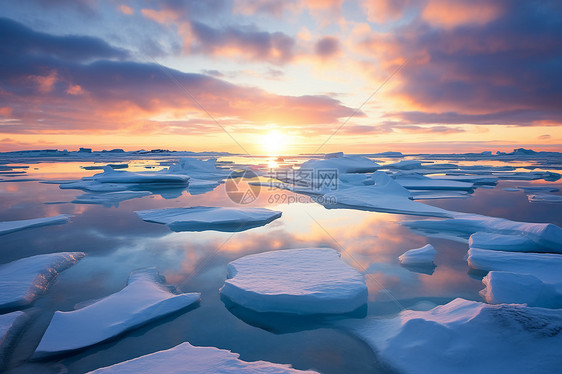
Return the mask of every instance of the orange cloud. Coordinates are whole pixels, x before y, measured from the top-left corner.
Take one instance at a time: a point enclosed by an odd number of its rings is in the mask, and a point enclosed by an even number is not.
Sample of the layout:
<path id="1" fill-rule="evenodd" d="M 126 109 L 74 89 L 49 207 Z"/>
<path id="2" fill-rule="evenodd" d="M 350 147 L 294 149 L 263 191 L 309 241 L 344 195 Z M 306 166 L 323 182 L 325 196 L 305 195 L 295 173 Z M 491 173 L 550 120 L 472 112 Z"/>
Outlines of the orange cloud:
<path id="1" fill-rule="evenodd" d="M 499 4 L 487 1 L 472 1 L 468 2 L 445 0 L 432 0 L 427 4 L 422 13 L 422 18 L 430 24 L 445 28 L 451 28 L 467 24 L 483 25 L 498 18 L 502 13 L 503 9 Z"/>
<path id="2" fill-rule="evenodd" d="M 122 13 L 128 15 L 132 15 L 134 12 L 134 10 L 130 7 L 124 4 L 120 6 L 119 9 Z"/>
<path id="3" fill-rule="evenodd" d="M 0 110 L 0 115 L 6 117 L 11 115 L 12 113 L 12 109 L 9 107 L 1 107 Z"/>
<path id="4" fill-rule="evenodd" d="M 48 93 L 52 91 L 55 83 L 56 83 L 58 79 L 56 71 L 52 71 L 49 75 L 45 76 L 29 76 L 28 79 L 29 79 L 35 83 L 36 83 L 38 87 L 38 91 L 42 93 Z"/>

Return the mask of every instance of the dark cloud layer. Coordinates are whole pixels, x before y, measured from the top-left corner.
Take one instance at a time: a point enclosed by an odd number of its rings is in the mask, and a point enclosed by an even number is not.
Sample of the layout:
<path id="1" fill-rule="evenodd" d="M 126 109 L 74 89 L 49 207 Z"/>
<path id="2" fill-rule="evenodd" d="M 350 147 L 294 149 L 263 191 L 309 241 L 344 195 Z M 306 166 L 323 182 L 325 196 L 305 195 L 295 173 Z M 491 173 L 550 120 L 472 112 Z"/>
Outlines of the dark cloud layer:
<path id="1" fill-rule="evenodd" d="M 429 15 L 425 13 L 414 21 L 391 34 L 369 36 L 363 42 L 364 51 L 380 59 L 392 68 L 396 65 L 391 62 L 411 58 L 408 66 L 401 72 L 402 86 L 395 93 L 426 108 L 428 113 L 404 113 L 403 117 L 415 121 L 441 123 L 503 123 L 527 125 L 537 119 L 545 121 L 561 121 L 562 77 L 562 3 L 558 1 L 498 1 L 493 3 L 494 9 L 485 23 L 478 19 L 467 20 L 464 16 L 477 7 L 467 0 L 457 0 L 447 4 L 455 4 L 458 14 L 442 14 L 436 11 Z M 446 113 L 437 115 L 432 112 Z"/>

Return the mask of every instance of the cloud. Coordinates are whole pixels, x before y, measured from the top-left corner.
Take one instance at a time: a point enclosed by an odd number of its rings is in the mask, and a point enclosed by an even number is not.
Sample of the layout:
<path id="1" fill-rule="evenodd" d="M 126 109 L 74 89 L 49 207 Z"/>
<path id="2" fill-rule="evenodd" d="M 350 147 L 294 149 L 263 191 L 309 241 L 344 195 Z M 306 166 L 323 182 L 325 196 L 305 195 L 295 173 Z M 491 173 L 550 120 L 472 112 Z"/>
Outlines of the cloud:
<path id="1" fill-rule="evenodd" d="M 66 133 L 76 131 L 102 132 L 107 131 L 132 132 L 137 131 L 166 133 L 166 121 L 184 121 L 188 119 L 208 119 L 207 112 L 220 121 L 236 121 L 241 124 L 248 123 L 270 123 L 298 125 L 332 124 L 354 112 L 338 100 L 324 95 L 309 95 L 299 96 L 277 95 L 255 87 L 239 86 L 209 75 L 183 72 L 155 64 L 130 61 L 101 59 L 93 62 L 79 62 L 73 57 L 67 60 L 65 52 L 54 56 L 47 51 L 21 48 L 0 61 L 0 100 L 11 108 L 13 116 L 18 122 L 2 125 L 3 133 Z M 30 33 L 24 28 L 20 28 L 26 34 Z M 191 96 L 198 98 L 195 103 Z"/>
<path id="2" fill-rule="evenodd" d="M 289 62 L 293 57 L 295 42 L 293 38 L 281 32 L 277 32 L 271 33 L 259 30 L 252 26 L 229 26 L 221 28 L 215 28 L 197 21 L 191 21 L 190 25 L 191 29 L 192 42 L 189 48 L 191 52 L 202 53 L 218 56 L 231 55 L 240 56 L 250 60 L 268 61 L 277 64 Z"/>
<path id="3" fill-rule="evenodd" d="M 562 121 L 562 110 L 555 111 L 525 110 L 514 110 L 510 111 L 504 111 L 481 114 L 465 114 L 453 112 L 434 113 L 432 112 L 412 111 L 388 113 L 383 116 L 397 119 L 404 123 L 415 124 L 464 124 L 487 125 L 503 125 L 524 126 L 543 125 L 541 126 L 556 125 Z"/>
<path id="4" fill-rule="evenodd" d="M 328 36 L 322 38 L 316 42 L 315 51 L 318 56 L 323 59 L 330 58 L 339 54 L 340 50 L 339 40 L 334 37 Z"/>
<path id="5" fill-rule="evenodd" d="M 5 56 L 22 54 L 50 56 L 71 61 L 84 61 L 102 58 L 116 58 L 120 59 L 128 57 L 128 52 L 122 49 L 113 47 L 104 41 L 98 38 L 86 36 L 67 35 L 65 36 L 56 36 L 35 31 L 15 21 L 5 18 L 0 18 L 0 55 Z"/>
<path id="6" fill-rule="evenodd" d="M 538 115 L 544 121 L 560 121 L 560 103 L 562 99 L 562 76 L 560 72 L 562 57 L 562 5 L 555 1 L 512 1 L 502 0 L 493 3 L 493 10 L 486 11 L 464 0 L 458 0 L 446 3 L 458 10 L 447 22 L 444 14 L 426 11 L 409 23 L 391 32 L 374 34 L 363 39 L 359 46 L 360 50 L 382 69 L 375 79 L 380 79 L 381 71 L 390 72 L 409 57 L 410 61 L 401 73 L 391 94 L 410 105 L 431 113 L 456 112 L 465 120 L 502 123 L 509 122 L 534 123 L 530 115 Z M 431 1 L 425 9 L 430 9 L 440 3 Z M 481 11 L 490 15 L 486 16 L 478 15 Z M 471 118 L 467 115 L 483 115 Z M 515 114 L 522 116 L 517 120 Z"/>

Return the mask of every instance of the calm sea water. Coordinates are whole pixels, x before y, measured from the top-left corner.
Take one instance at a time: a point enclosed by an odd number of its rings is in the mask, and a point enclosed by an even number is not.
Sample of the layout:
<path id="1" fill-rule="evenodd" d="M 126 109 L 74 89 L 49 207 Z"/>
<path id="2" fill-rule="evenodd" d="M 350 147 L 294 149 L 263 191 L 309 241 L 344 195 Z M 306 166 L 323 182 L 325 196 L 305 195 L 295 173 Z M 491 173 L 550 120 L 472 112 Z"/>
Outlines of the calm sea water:
<path id="1" fill-rule="evenodd" d="M 393 316 L 405 308 L 418 308 L 445 303 L 457 297 L 481 301 L 478 291 L 483 288 L 480 279 L 468 274 L 465 259 L 467 244 L 442 239 L 428 238 L 413 233 L 400 225 L 401 220 L 422 219 L 418 217 L 343 209 L 328 209 L 289 192 L 262 188 L 259 198 L 249 206 L 266 207 L 284 212 L 281 218 L 265 226 L 237 233 L 205 232 L 172 232 L 165 226 L 142 221 L 133 211 L 145 209 L 196 206 L 236 206 L 229 199 L 222 185 L 208 193 L 194 196 L 185 191 L 173 191 L 123 202 L 117 207 L 69 203 L 84 191 L 60 190 L 57 184 L 43 184 L 38 181 L 4 182 L 0 182 L 0 220 L 28 219 L 66 213 L 76 215 L 70 223 L 21 231 L 0 237 L 0 264 L 28 256 L 63 251 L 84 251 L 88 256 L 61 274 L 55 284 L 30 309 L 34 319 L 19 341 L 11 360 L 11 373 L 81 373 L 175 346 L 185 341 L 197 346 L 211 346 L 232 350 L 248 361 L 261 360 L 289 364 L 299 369 L 314 369 L 324 373 L 384 373 L 391 372 L 363 342 L 341 330 L 331 327 L 331 320 L 279 321 L 271 316 L 259 318 L 235 308 L 231 312 L 220 298 L 218 291 L 224 281 L 228 262 L 248 254 L 288 248 L 329 247 L 341 250 L 343 260 L 365 273 L 369 291 L 369 302 L 366 314 L 376 316 Z M 110 341 L 73 354 L 40 361 L 29 360 L 54 312 L 73 310 L 76 304 L 106 296 L 123 288 L 131 271 L 148 266 L 157 266 L 170 284 L 176 284 L 182 292 L 202 292 L 202 301 L 198 307 L 169 316 Z M 430 200 L 425 203 L 461 212 L 470 212 L 530 222 L 550 222 L 562 226 L 559 204 L 529 203 L 523 192 L 505 192 L 502 188 L 529 184 L 529 182 L 501 182 L 493 189 L 478 188 L 470 199 Z M 43 163 L 31 165 L 26 179 L 74 179 L 98 172 L 79 169 L 87 163 Z M 436 267 L 431 274 L 414 272 L 400 266 L 397 257 L 408 249 L 420 247 L 432 243 L 437 250 Z M 143 170 L 155 162 L 136 161 L 131 170 Z M 341 318 L 363 318 L 360 314 Z"/>

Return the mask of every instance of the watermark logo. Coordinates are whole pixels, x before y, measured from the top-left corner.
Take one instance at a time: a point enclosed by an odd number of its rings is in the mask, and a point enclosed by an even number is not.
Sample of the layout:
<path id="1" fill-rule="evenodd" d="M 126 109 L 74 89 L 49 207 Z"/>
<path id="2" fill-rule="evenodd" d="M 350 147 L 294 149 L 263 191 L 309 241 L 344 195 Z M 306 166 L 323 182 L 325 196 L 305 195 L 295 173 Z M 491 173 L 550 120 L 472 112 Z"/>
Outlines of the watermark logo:
<path id="1" fill-rule="evenodd" d="M 225 184 L 225 188 L 227 195 L 231 201 L 243 205 L 252 203 L 258 198 L 261 188 L 259 184 L 251 184 L 247 182 L 247 179 L 253 179 L 258 177 L 257 174 L 250 170 L 245 170 L 242 172 L 232 172 L 226 180 Z"/>

